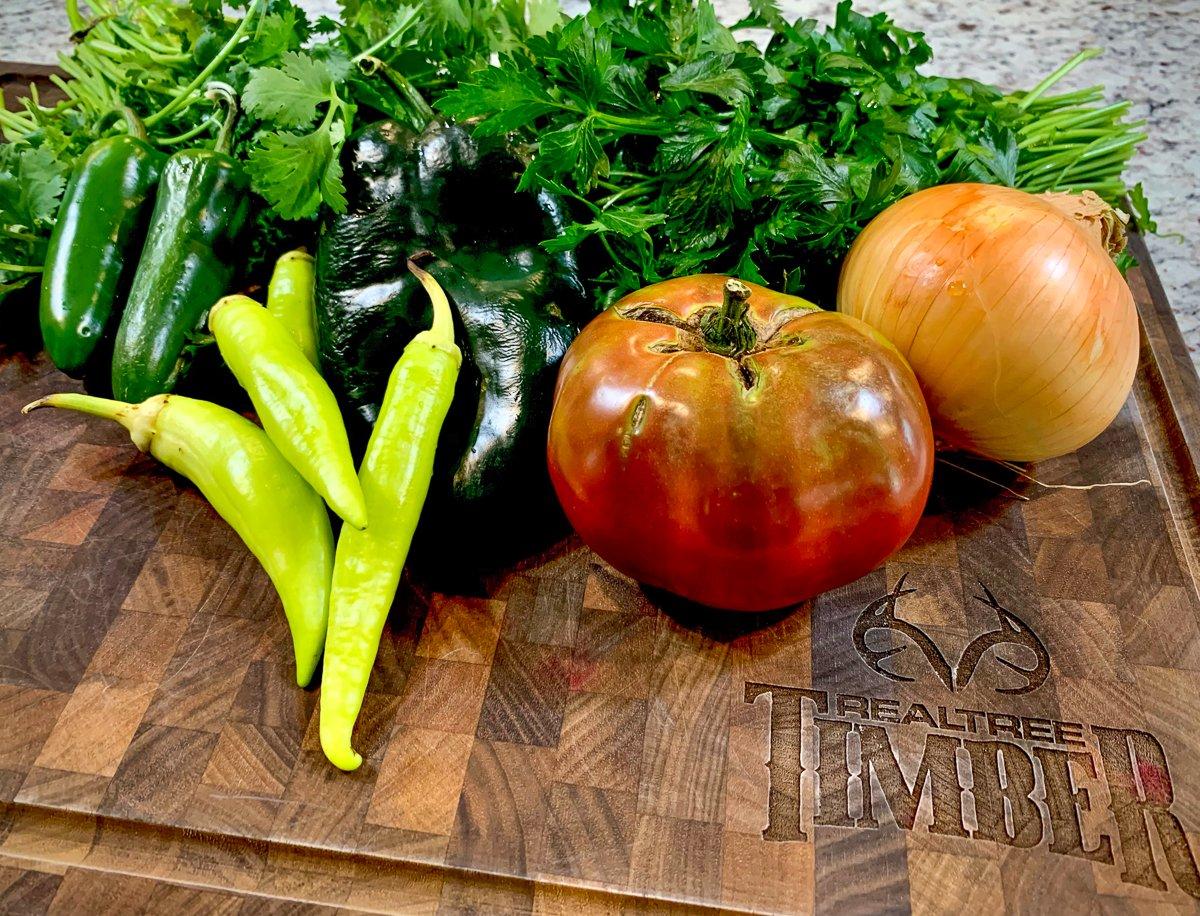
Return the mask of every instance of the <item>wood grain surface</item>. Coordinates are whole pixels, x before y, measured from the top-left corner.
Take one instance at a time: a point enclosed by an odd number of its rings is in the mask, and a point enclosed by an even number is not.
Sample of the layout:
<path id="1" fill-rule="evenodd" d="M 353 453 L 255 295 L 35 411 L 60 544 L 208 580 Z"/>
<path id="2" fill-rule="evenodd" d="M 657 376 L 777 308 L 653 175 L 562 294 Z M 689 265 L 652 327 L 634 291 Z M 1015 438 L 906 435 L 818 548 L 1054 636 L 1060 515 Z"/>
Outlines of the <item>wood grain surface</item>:
<path id="1" fill-rule="evenodd" d="M 1136 390 L 1110 430 L 1079 453 L 1017 472 L 957 455 L 939 463 L 931 505 L 910 544 L 867 577 L 784 613 L 717 615 L 641 590 L 570 537 L 506 572 L 440 592 L 407 575 L 390 618 L 355 741 L 366 762 L 350 775 L 325 762 L 316 735 L 318 692 L 295 688 L 283 613 L 264 573 L 192 487 L 138 454 L 120 429 L 82 416 L 45 412 L 23 419 L 18 408 L 44 393 L 74 386 L 37 355 L 0 352 L 0 912 L 261 912 L 280 906 L 366 911 L 653 912 L 712 907 L 745 912 L 1164 912 L 1196 909 L 1200 894 L 1200 618 L 1196 584 L 1200 386 L 1149 264 L 1130 275 L 1145 333 Z M 498 537 L 521 520 L 497 518 Z"/>

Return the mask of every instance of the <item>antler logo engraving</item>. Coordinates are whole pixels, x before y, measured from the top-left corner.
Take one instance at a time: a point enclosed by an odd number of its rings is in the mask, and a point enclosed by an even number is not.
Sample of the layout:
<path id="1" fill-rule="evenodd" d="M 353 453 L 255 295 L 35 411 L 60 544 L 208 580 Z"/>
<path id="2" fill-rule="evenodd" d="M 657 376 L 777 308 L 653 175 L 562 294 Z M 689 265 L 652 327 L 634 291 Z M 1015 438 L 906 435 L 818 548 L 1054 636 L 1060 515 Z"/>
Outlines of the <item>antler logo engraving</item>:
<path id="1" fill-rule="evenodd" d="M 1023 675 L 1026 684 L 1016 687 L 995 687 L 997 693 L 1016 695 L 1032 692 L 1044 683 L 1050 672 L 1050 657 L 1047 648 L 1034 631 L 1014 613 L 1001 605 L 990 590 L 981 583 L 985 596 L 973 597 L 996 612 L 998 627 L 977 636 L 965 647 L 956 665 L 952 667 L 937 644 L 916 625 L 897 616 L 897 604 L 903 596 L 915 593 L 916 589 L 904 588 L 906 575 L 901 577 L 892 591 L 867 605 L 857 618 L 853 631 L 853 644 L 864 662 L 870 669 L 889 679 L 902 682 L 912 682 L 914 678 L 883 667 L 882 662 L 915 646 L 925 658 L 934 674 L 945 687 L 952 692 L 966 688 L 988 652 L 1007 645 L 1029 650 L 1035 657 L 1034 667 L 1026 668 L 993 651 L 992 656 L 996 662 Z M 871 649 L 866 635 L 873 630 L 887 631 L 908 642 L 879 649 Z"/>

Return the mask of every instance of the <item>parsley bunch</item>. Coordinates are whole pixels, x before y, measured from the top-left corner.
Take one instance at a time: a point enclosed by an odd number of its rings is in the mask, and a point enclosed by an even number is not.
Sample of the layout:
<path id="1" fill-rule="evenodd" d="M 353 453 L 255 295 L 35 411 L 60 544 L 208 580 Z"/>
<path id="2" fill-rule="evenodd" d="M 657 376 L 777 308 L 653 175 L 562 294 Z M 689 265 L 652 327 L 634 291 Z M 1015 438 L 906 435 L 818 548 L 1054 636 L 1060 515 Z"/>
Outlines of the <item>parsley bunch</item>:
<path id="1" fill-rule="evenodd" d="M 436 103 L 443 113 L 477 121 L 480 134 L 514 134 L 527 143 L 533 156 L 522 180 L 525 188 L 553 190 L 576 201 L 581 218 L 547 248 L 587 246 L 600 252 L 600 284 L 607 302 L 648 282 L 705 270 L 726 272 L 830 304 L 839 262 L 865 223 L 893 202 L 917 189 L 949 181 L 972 180 L 1051 190 L 1092 188 L 1112 199 L 1125 193 L 1120 172 L 1142 136 L 1121 119 L 1123 108 L 1097 108 L 1098 90 L 1050 98 L 1047 89 L 1091 53 L 1079 55 L 1031 92 L 1007 95 L 977 81 L 922 74 L 932 55 L 922 35 L 899 28 L 883 14 L 867 17 L 841 2 L 833 25 L 823 29 L 813 19 L 787 23 L 773 0 L 753 0 L 750 17 L 728 28 L 720 23 L 709 0 L 595 0 L 589 12 L 506 53 L 495 66 L 478 70 Z M 748 26 L 772 31 L 765 52 L 735 33 Z"/>

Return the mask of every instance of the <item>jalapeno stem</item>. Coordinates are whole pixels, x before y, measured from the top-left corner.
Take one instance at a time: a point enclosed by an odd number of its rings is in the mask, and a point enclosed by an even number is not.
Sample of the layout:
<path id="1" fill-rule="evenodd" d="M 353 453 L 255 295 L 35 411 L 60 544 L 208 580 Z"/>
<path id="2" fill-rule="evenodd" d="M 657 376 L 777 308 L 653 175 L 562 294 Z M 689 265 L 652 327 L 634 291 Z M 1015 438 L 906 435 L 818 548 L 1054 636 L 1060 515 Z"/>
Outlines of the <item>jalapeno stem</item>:
<path id="1" fill-rule="evenodd" d="M 118 110 L 120 114 L 125 120 L 127 131 L 129 135 L 143 141 L 148 141 L 148 135 L 145 126 L 141 120 L 132 109 L 126 106 L 121 106 Z"/>
<path id="2" fill-rule="evenodd" d="M 232 87 L 222 82 L 213 82 L 206 88 L 205 97 L 221 106 L 225 106 L 225 114 L 215 142 L 214 149 L 219 152 L 228 153 L 231 149 L 233 128 L 239 112 L 236 94 Z"/>

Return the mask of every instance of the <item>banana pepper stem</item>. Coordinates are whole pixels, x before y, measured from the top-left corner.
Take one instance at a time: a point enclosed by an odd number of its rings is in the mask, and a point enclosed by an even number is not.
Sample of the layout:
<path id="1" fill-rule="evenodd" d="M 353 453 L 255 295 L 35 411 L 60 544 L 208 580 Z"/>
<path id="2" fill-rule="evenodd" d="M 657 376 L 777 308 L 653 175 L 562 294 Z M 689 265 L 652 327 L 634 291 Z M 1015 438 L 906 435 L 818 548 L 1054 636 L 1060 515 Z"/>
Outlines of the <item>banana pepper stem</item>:
<path id="1" fill-rule="evenodd" d="M 431 328 L 425 332 L 426 338 L 431 343 L 454 347 L 453 313 L 447 297 L 442 288 L 429 273 L 417 266 L 413 260 L 409 258 L 407 265 L 409 270 L 423 286 L 432 301 L 433 319 Z"/>
<path id="2" fill-rule="evenodd" d="M 45 407 L 60 408 L 115 421 L 129 431 L 132 440 L 139 450 L 145 452 L 149 450 L 158 416 L 167 399 L 165 395 L 155 396 L 139 404 L 131 404 L 126 402 L 76 393 L 62 392 L 43 397 L 25 406 L 21 414 L 27 414 L 34 410 Z"/>

